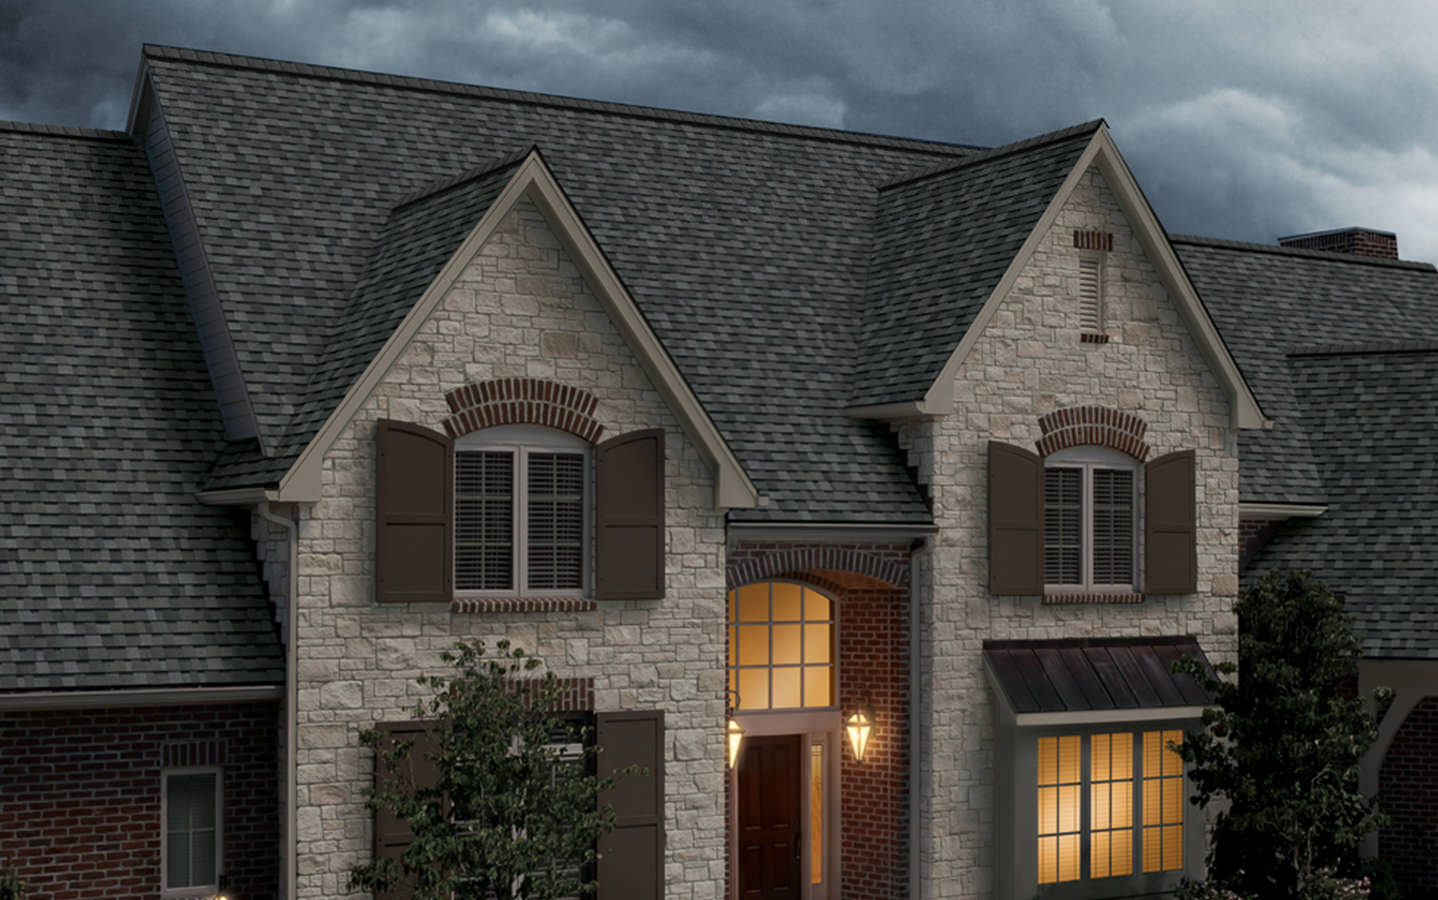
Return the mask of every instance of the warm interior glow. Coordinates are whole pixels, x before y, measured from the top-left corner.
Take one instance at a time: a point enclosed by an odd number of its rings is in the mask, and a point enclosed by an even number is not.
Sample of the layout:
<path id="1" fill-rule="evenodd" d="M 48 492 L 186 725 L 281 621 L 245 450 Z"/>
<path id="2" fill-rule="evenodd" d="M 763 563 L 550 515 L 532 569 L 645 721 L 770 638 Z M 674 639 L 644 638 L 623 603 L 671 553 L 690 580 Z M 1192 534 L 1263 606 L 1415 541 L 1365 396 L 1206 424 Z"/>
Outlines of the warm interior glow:
<path id="1" fill-rule="evenodd" d="M 731 770 L 736 766 L 739 752 L 744 733 L 742 728 L 734 719 L 730 718 L 727 723 L 728 761 L 728 766 Z"/>
<path id="2" fill-rule="evenodd" d="M 857 710 L 847 718 L 845 726 L 856 762 L 863 763 L 873 726 L 873 711 L 867 707 Z"/>
<path id="3" fill-rule="evenodd" d="M 811 884 L 821 884 L 823 880 L 823 845 L 822 841 L 824 816 L 823 803 L 823 744 L 813 743 L 811 747 L 810 770 L 810 820 Z"/>
<path id="4" fill-rule="evenodd" d="M 1144 732 L 1142 740 L 1143 772 L 1142 800 L 1143 804 L 1142 864 L 1144 873 L 1178 870 L 1183 868 L 1182 835 L 1183 805 L 1183 780 L 1182 759 L 1175 750 L 1169 748 L 1168 744 L 1181 745 L 1183 737 L 1182 730 Z"/>
<path id="5" fill-rule="evenodd" d="M 1039 738 L 1037 742 L 1038 860 L 1038 883 L 1043 884 L 1077 880 L 1080 876 L 1080 806 L 1082 786 L 1080 780 L 1080 737 L 1070 736 Z"/>
<path id="6" fill-rule="evenodd" d="M 748 585 L 728 592 L 728 645 L 729 687 L 743 698 L 739 710 L 822 708 L 835 706 L 833 666 L 834 662 L 832 604 L 828 598 L 810 588 L 794 583 L 775 581 Z"/>
<path id="7" fill-rule="evenodd" d="M 1089 877 L 1099 878 L 1131 875 L 1133 866 L 1133 733 L 1094 734 L 1090 738 L 1090 766 Z"/>

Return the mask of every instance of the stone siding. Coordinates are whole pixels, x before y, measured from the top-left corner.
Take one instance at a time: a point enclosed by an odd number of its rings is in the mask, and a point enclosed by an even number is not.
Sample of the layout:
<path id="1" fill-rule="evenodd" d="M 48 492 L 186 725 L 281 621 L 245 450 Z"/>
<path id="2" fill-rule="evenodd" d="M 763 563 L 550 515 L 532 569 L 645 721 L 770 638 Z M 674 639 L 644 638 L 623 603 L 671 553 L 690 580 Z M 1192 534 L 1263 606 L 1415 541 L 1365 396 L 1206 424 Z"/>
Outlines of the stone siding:
<path id="1" fill-rule="evenodd" d="M 373 758 L 359 743 L 359 732 L 379 721 L 408 719 L 421 693 L 414 678 L 444 671 L 439 654 L 460 638 L 506 639 L 539 656 L 562 678 L 593 679 L 594 706 L 601 711 L 662 708 L 666 713 L 665 768 L 666 896 L 686 900 L 718 900 L 724 876 L 724 524 L 713 506 L 714 476 L 538 211 L 525 200 L 501 222 L 323 459 L 323 499 L 304 512 L 300 527 L 298 799 L 299 897 L 367 897 L 347 890 L 349 871 L 372 853 L 371 817 L 361 794 L 372 778 Z M 397 418 L 440 431 L 451 412 L 445 393 L 470 384 L 506 377 L 547 379 L 594 393 L 604 438 L 658 426 L 666 431 L 667 595 L 662 601 L 608 602 L 551 612 L 458 612 L 446 604 L 377 606 L 373 597 L 375 420 Z"/>
<path id="2" fill-rule="evenodd" d="M 1059 637 L 1194 634 L 1213 660 L 1232 658 L 1235 652 L 1238 530 L 1238 455 L 1228 396 L 1210 370 L 1106 183 L 1096 170 L 1089 170 L 957 373 L 955 413 L 940 420 L 901 425 L 899 439 L 923 481 L 932 486 L 939 534 L 918 556 L 913 589 L 923 611 L 920 705 L 923 752 L 920 789 L 925 833 L 920 837 L 922 896 L 933 899 L 991 897 L 994 886 L 994 805 L 995 703 L 982 673 L 981 646 L 984 639 L 1043 639 Z M 1147 597 L 1142 603 L 1043 605 L 1039 597 L 996 597 L 987 593 L 987 442 L 992 438 L 1033 450 L 1043 435 L 1039 418 L 1060 409 L 1096 405 L 1132 415 L 1145 424 L 1150 460 L 1175 450 L 1197 451 L 1198 593 L 1189 596 Z M 1082 341 L 1077 303 L 1080 251 L 1074 248 L 1074 230 L 1112 232 L 1115 246 L 1103 258 L 1104 325 L 1107 341 Z"/>

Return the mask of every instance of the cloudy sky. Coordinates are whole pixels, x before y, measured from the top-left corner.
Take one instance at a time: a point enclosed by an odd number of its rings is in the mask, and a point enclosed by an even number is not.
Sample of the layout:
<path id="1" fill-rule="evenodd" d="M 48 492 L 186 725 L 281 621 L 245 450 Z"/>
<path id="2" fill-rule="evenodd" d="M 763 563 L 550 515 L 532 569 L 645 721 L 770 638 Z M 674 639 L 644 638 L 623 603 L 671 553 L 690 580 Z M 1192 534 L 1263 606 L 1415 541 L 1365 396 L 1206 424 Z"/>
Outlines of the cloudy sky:
<path id="1" fill-rule="evenodd" d="M 1425 0 L 1268 2 L 1049 0 L 434 0 L 254 0 L 0 0 L 0 118 L 123 129 L 142 42 L 152 42 L 625 102 L 986 145 L 1000 144 L 1102 115 L 1162 220 L 1170 230 L 1265 242 L 1282 235 L 1356 224 L 1395 232 L 1402 257 L 1438 261 L 1438 5 Z"/>

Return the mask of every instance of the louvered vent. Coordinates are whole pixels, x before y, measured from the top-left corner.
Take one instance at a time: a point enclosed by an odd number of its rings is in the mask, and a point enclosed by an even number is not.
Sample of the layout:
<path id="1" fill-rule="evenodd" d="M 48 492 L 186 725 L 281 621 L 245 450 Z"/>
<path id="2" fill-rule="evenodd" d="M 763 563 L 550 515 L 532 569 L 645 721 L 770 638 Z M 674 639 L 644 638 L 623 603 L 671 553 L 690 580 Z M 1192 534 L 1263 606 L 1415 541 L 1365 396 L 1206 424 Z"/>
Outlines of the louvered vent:
<path id="1" fill-rule="evenodd" d="M 511 452 L 482 451 L 456 453 L 454 582 L 457 589 L 484 590 L 505 590 L 513 588 L 514 540 L 513 476 L 514 456 Z"/>
<path id="2" fill-rule="evenodd" d="M 1080 331 L 1087 333 L 1098 333 L 1102 327 L 1100 279 L 1100 261 L 1098 256 L 1080 256 L 1079 289 L 1078 303 L 1079 307 Z"/>
<path id="3" fill-rule="evenodd" d="M 1045 569 L 1045 583 L 1052 585 L 1082 584 L 1082 469 L 1051 467 L 1045 470 L 1044 547 Z"/>
<path id="4" fill-rule="evenodd" d="M 583 584 L 584 508 L 584 479 L 585 457 L 581 454 L 531 452 L 527 457 L 528 477 L 527 582 L 530 589 L 581 589 Z"/>
<path id="5" fill-rule="evenodd" d="M 1134 477 L 1133 471 L 1096 469 L 1093 474 L 1093 583 L 1105 585 L 1130 585 L 1134 582 L 1133 565 Z"/>

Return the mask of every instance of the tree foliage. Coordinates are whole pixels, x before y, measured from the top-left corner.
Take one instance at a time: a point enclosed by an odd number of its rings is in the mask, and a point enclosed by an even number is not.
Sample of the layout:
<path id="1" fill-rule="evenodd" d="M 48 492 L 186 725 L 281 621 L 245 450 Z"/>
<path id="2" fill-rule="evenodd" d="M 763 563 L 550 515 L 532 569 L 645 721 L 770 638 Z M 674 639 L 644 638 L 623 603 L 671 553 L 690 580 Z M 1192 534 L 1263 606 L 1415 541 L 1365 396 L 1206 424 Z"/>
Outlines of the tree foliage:
<path id="1" fill-rule="evenodd" d="M 442 657 L 455 668 L 452 675 L 420 677 L 419 683 L 433 694 L 416 709 L 416 719 L 432 720 L 430 758 L 438 774 L 435 784 L 415 786 L 407 776 L 410 754 L 423 752 L 415 742 L 394 739 L 380 731 L 364 731 L 361 741 L 375 749 L 379 785 L 366 798 L 371 811 L 386 810 L 407 821 L 415 837 L 398 860 L 380 858 L 351 870 L 352 888 L 387 890 L 406 878 L 414 885 L 414 900 L 448 900 L 452 897 L 509 900 L 544 900 L 594 892 L 598 883 L 583 877 L 585 865 L 594 862 L 597 837 L 614 827 L 614 812 L 597 804 L 598 794 L 614 782 L 593 775 L 595 748 L 587 725 L 580 729 L 553 712 L 560 690 L 552 672 L 535 677 L 542 662 L 501 640 L 494 655 L 486 654 L 483 641 L 462 642 Z M 577 757 L 559 754 L 558 743 L 582 747 Z M 537 693 L 517 688 L 538 685 Z"/>
<path id="2" fill-rule="evenodd" d="M 1189 735 L 1179 751 L 1189 765 L 1198 805 L 1217 809 L 1209 859 L 1211 881 L 1248 897 L 1318 897 L 1318 887 L 1338 871 L 1354 874 L 1359 842 L 1381 822 L 1381 816 L 1358 788 L 1358 760 L 1378 736 L 1373 718 L 1354 694 L 1361 645 L 1351 631 L 1339 599 L 1306 573 L 1271 573 L 1246 590 L 1236 605 L 1240 626 L 1238 664 L 1225 663 L 1216 667 L 1222 676 L 1238 672 L 1238 680 L 1215 678 L 1191 658 L 1178 663 L 1216 697 L 1216 706 L 1204 710 L 1205 730 Z"/>

